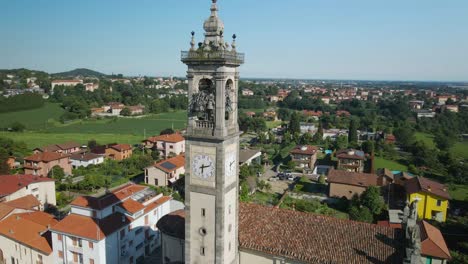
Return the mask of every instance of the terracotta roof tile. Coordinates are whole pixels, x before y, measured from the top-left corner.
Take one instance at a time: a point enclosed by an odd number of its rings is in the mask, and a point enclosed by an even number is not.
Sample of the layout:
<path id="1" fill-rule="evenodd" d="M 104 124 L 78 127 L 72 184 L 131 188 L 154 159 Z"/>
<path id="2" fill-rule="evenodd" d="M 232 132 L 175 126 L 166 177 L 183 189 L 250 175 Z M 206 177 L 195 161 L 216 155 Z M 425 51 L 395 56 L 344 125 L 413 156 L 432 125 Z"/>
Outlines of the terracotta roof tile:
<path id="1" fill-rule="evenodd" d="M 103 239 L 107 236 L 130 224 L 132 220 L 128 217 L 120 213 L 115 213 L 103 219 L 95 219 L 93 218 L 75 214 L 71 214 L 66 217 L 53 227 L 51 230 L 56 232 L 68 234 L 75 236 L 94 240 L 95 241 L 99 241 Z"/>
<path id="2" fill-rule="evenodd" d="M 72 154 L 70 157 L 70 159 L 75 160 L 84 161 L 88 161 L 102 157 L 104 156 L 98 154 L 92 153 L 78 153 L 76 154 Z"/>
<path id="3" fill-rule="evenodd" d="M 290 153 L 295 154 L 312 155 L 313 155 L 318 151 L 318 147 L 309 145 L 302 146 L 304 145 L 299 145 L 294 148 L 294 149 L 290 151 Z"/>
<path id="4" fill-rule="evenodd" d="M 351 172 L 341 170 L 337 170 L 331 169 L 327 177 L 327 181 L 330 183 L 337 183 L 351 185 L 364 187 L 373 186 L 378 186 L 378 178 L 376 174 L 365 173 Z"/>
<path id="5" fill-rule="evenodd" d="M 448 188 L 443 184 L 433 181 L 423 177 L 414 177 L 406 181 L 405 186 L 406 192 L 409 194 L 420 192 L 428 193 L 431 194 L 447 199 L 451 199 L 451 198 L 448 192 Z"/>
<path id="6" fill-rule="evenodd" d="M 128 144 L 115 144 L 117 145 L 112 145 L 108 147 L 111 148 L 112 148 L 120 152 L 127 150 L 131 150 L 132 148 L 132 146 Z"/>
<path id="7" fill-rule="evenodd" d="M 421 254 L 423 255 L 435 257 L 445 259 L 451 259 L 451 254 L 439 229 L 431 225 L 427 221 L 419 222 L 421 233 Z"/>
<path id="8" fill-rule="evenodd" d="M 15 208 L 8 205 L 4 203 L 0 203 L 0 220 L 1 220 L 15 210 Z"/>
<path id="9" fill-rule="evenodd" d="M 336 157 L 340 159 L 342 158 L 345 159 L 352 159 L 365 160 L 365 154 L 363 151 L 351 149 L 347 149 L 338 151 L 337 150 Z"/>
<path id="10" fill-rule="evenodd" d="M 163 196 L 155 201 L 150 203 L 145 206 L 145 213 L 147 213 L 163 204 L 173 199 L 172 198 L 172 197 L 167 196 Z"/>
<path id="11" fill-rule="evenodd" d="M 14 240 L 31 247 L 48 255 L 52 254 L 52 249 L 50 237 L 50 232 L 48 232 L 48 225 L 52 226 L 58 222 L 52 216 L 42 212 L 34 212 L 28 213 L 14 214 L 0 222 L 0 234 L 10 239 Z"/>
<path id="12" fill-rule="evenodd" d="M 29 161 L 42 162 L 48 162 L 58 160 L 69 157 L 70 156 L 65 154 L 53 152 L 41 152 L 43 153 L 38 153 L 31 156 L 25 157 L 24 160 Z"/>
<path id="13" fill-rule="evenodd" d="M 127 199 L 119 205 L 122 208 L 126 211 L 132 214 L 136 213 L 144 209 L 146 207 L 142 204 L 132 199 Z"/>
<path id="14" fill-rule="evenodd" d="M 123 200 L 149 187 L 133 184 L 128 184 L 113 191 L 112 192 L 101 197 L 81 196 L 76 198 L 71 204 L 73 206 L 83 207 L 87 208 L 98 209 L 102 209 L 111 205 L 118 203 Z"/>
<path id="15" fill-rule="evenodd" d="M 25 187 L 32 183 L 43 182 L 54 181 L 53 179 L 45 177 L 40 177 L 32 175 L 0 175 L 0 197 L 2 196 L 9 195 Z"/>
<path id="16" fill-rule="evenodd" d="M 174 171 L 180 168 L 185 166 L 185 156 L 183 155 L 178 155 L 178 156 L 164 160 L 156 164 L 153 166 L 165 172 L 169 173 Z"/>
<path id="17" fill-rule="evenodd" d="M 26 195 L 26 196 L 13 200 L 4 203 L 10 206 L 15 208 L 26 209 L 35 209 L 35 208 L 40 206 L 40 203 L 38 199 L 32 195 Z"/>
<path id="18" fill-rule="evenodd" d="M 284 257 L 296 261 L 315 264 L 330 263 L 402 263 L 402 245 L 398 242 L 403 235 L 401 230 L 364 223 L 338 219 L 319 215 L 282 209 L 270 208 L 253 204 L 240 203 L 239 220 L 239 243 L 241 248 Z"/>
<path id="19" fill-rule="evenodd" d="M 153 143 L 154 143 L 157 141 L 161 141 L 165 142 L 174 143 L 180 142 L 185 140 L 185 138 L 179 133 L 175 133 L 173 134 L 169 134 L 157 136 L 151 137 L 144 141 L 149 141 Z"/>

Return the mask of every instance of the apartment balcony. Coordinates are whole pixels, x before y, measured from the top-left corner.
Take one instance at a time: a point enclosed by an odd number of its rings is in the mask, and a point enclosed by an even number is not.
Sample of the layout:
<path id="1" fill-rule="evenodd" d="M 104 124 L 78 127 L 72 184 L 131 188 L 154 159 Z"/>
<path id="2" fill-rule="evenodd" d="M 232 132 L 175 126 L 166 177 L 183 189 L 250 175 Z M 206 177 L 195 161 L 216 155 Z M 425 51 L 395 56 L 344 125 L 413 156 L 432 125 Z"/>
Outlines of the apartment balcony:
<path id="1" fill-rule="evenodd" d="M 190 64 L 201 64 L 222 63 L 229 64 L 238 66 L 244 63 L 244 59 L 245 55 L 242 53 L 238 53 L 234 51 L 211 51 L 198 50 L 194 51 L 181 51 L 181 59 L 183 63 Z"/>

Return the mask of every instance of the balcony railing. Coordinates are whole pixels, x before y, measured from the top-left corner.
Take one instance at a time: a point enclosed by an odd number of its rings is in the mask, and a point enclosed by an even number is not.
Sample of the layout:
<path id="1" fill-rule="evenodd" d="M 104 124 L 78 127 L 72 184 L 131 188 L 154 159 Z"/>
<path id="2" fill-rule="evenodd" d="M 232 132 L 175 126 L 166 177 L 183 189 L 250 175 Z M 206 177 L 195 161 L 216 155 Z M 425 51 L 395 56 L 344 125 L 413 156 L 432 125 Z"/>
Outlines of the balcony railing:
<path id="1" fill-rule="evenodd" d="M 209 121 L 197 120 L 196 121 L 196 127 L 199 128 L 214 128 L 214 122 Z"/>
<path id="2" fill-rule="evenodd" d="M 230 63 L 238 65 L 243 64 L 245 55 L 242 53 L 238 53 L 234 51 L 181 51 L 181 60 L 184 62 L 197 62 L 214 61 L 218 61 Z"/>

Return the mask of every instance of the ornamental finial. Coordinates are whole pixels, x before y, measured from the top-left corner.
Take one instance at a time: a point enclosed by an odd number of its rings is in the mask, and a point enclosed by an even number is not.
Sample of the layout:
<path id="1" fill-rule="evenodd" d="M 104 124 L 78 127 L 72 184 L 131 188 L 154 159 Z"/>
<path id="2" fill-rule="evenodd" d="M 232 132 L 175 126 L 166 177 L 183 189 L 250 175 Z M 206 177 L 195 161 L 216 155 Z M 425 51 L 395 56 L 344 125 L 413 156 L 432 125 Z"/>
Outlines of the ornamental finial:
<path id="1" fill-rule="evenodd" d="M 191 44 L 191 49 L 190 49 L 191 51 L 195 50 L 195 39 L 194 35 L 195 37 L 195 33 L 193 30 L 191 33 L 192 38 L 191 39 L 190 46 Z"/>
<path id="2" fill-rule="evenodd" d="M 232 51 L 234 51 L 235 53 L 236 49 L 236 38 L 237 38 L 236 34 L 233 34 L 232 39 L 233 37 L 233 41 L 231 45 L 232 49 Z"/>

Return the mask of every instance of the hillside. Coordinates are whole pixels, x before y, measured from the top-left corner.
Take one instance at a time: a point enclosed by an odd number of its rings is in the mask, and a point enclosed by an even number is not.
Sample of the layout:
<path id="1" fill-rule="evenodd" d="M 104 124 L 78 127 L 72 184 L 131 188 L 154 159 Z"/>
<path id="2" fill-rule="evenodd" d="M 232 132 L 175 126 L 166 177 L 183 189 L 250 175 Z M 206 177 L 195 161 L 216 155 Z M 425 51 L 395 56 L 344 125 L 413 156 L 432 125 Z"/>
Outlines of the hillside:
<path id="1" fill-rule="evenodd" d="M 51 75 L 51 76 L 60 78 L 73 77 L 81 76 L 86 77 L 104 77 L 108 75 L 99 72 L 88 69 L 82 68 L 78 68 L 80 69 L 75 69 L 70 71 L 52 74 Z"/>

